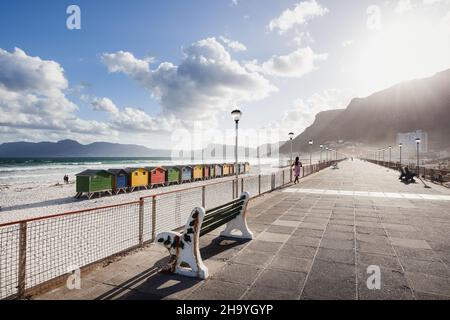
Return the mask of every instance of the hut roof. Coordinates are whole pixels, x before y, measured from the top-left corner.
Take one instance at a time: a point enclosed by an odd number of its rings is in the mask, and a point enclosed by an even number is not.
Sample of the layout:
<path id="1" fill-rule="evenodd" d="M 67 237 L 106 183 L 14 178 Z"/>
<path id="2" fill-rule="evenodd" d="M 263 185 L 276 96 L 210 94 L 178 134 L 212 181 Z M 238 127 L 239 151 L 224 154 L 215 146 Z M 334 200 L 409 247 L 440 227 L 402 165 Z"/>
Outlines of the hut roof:
<path id="1" fill-rule="evenodd" d="M 178 166 L 174 166 L 181 169 L 184 168 L 188 168 L 192 169 L 193 167 L 193 165 L 176 165 Z"/>
<path id="2" fill-rule="evenodd" d="M 147 170 L 152 171 L 156 169 L 161 169 L 165 171 L 167 171 L 167 169 L 161 166 L 153 166 L 149 167 L 146 167 Z"/>
<path id="3" fill-rule="evenodd" d="M 104 173 L 112 175 L 111 174 L 111 173 L 105 170 L 97 170 L 89 169 L 75 175 L 78 176 L 94 176 L 99 174 L 100 173 Z"/>
<path id="4" fill-rule="evenodd" d="M 140 167 L 128 167 L 130 168 L 125 168 L 124 171 L 128 173 L 129 173 L 139 170 L 143 170 L 148 171 L 148 169 Z"/>
<path id="5" fill-rule="evenodd" d="M 112 174 L 115 175 L 124 174 L 129 173 L 126 170 L 122 169 L 108 169 L 107 171 Z"/>

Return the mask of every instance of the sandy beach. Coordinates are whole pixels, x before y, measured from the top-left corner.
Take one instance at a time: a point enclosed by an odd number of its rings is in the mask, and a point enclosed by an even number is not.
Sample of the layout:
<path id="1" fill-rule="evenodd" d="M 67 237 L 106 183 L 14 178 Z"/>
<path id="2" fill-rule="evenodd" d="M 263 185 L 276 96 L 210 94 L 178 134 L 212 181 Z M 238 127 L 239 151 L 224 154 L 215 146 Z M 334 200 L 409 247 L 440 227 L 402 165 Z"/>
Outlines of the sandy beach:
<path id="1" fill-rule="evenodd" d="M 73 180 L 68 184 L 55 183 L 55 184 L 42 186 L 37 183 L 24 185 L 2 185 L 0 195 L 0 224 L 9 222 L 67 212 L 92 208 L 134 201 L 139 200 L 140 197 L 176 190 L 205 185 L 219 182 L 232 180 L 234 177 L 225 177 L 216 179 L 183 184 L 138 191 L 111 196 L 95 197 L 90 200 L 86 198 L 79 199 L 75 199 L 75 183 Z"/>

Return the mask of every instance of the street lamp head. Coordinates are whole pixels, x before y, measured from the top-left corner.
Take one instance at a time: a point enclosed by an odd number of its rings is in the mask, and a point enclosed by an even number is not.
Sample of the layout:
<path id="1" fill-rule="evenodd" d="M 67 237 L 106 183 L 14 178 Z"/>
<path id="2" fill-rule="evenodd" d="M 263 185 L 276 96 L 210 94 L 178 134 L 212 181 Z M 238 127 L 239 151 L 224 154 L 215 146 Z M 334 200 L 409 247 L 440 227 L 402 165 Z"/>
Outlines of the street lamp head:
<path id="1" fill-rule="evenodd" d="M 421 143 L 421 139 L 420 138 L 416 138 L 416 140 L 415 140 L 417 144 L 420 144 Z"/>
<path id="2" fill-rule="evenodd" d="M 402 142 L 401 144 L 400 142 L 399 147 L 402 148 L 403 146 Z"/>
<path id="3" fill-rule="evenodd" d="M 235 122 L 239 122 L 240 118 L 241 118 L 242 112 L 240 110 L 236 109 L 231 112 L 232 117 Z"/>
<path id="4" fill-rule="evenodd" d="M 309 141 L 309 145 L 313 145 L 313 143 L 314 143 L 312 139 L 310 140 Z"/>
<path id="5" fill-rule="evenodd" d="M 320 148 L 323 149 L 325 147 L 322 145 L 320 145 Z"/>
<path id="6" fill-rule="evenodd" d="M 389 146 L 389 149 L 392 149 L 392 146 Z"/>
<path id="7" fill-rule="evenodd" d="M 292 133 L 288 133 L 290 134 L 288 135 L 291 141 L 294 137 L 294 133 L 290 132 Z"/>

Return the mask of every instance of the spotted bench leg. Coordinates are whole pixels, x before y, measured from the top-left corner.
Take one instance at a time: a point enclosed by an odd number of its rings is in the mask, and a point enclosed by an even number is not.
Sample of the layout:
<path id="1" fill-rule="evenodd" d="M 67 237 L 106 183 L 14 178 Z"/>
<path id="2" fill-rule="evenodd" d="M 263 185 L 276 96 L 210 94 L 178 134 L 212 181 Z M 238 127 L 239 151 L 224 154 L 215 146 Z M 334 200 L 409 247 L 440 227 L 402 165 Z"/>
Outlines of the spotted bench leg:
<path id="1" fill-rule="evenodd" d="M 168 267 L 167 271 L 189 277 L 196 277 L 202 279 L 208 279 L 208 269 L 204 264 L 200 254 L 199 245 L 199 236 L 201 227 L 205 214 L 205 210 L 202 208 L 195 208 L 192 212 L 183 232 L 179 233 L 175 232 L 163 232 L 157 235 L 157 243 L 167 248 L 173 259 Z"/>

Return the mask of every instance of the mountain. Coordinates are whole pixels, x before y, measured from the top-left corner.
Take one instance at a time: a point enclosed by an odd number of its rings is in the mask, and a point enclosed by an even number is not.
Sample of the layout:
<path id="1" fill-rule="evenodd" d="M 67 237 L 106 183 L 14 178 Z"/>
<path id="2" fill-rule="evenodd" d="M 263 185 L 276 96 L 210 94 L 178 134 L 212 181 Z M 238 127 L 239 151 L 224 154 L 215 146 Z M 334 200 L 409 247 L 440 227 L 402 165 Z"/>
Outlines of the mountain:
<path id="1" fill-rule="evenodd" d="M 340 140 L 374 146 L 385 144 L 396 144 L 397 133 L 413 132 L 420 129 L 428 132 L 428 145 L 431 150 L 450 149 L 450 69 L 427 78 L 401 83 L 365 98 L 354 98 L 346 109 L 328 111 L 317 114 L 315 122 L 293 141 L 295 150 L 305 150 L 308 146 L 308 141 L 313 138 L 315 142 L 314 149 L 318 148 L 320 143 L 335 142 Z M 288 142 L 281 147 L 281 153 L 289 153 L 290 147 Z"/>
<path id="2" fill-rule="evenodd" d="M 27 157 L 31 158 L 36 157 L 171 157 L 171 150 L 150 149 L 143 146 L 124 144 L 117 144 L 102 142 L 96 142 L 91 144 L 83 145 L 73 140 L 64 140 L 57 142 L 42 142 L 38 143 L 20 142 L 4 143 L 0 145 L 0 157 Z"/>

